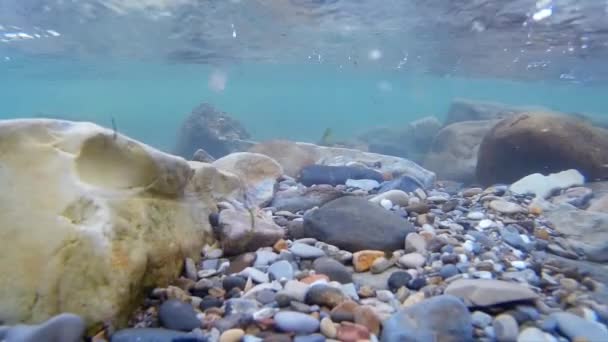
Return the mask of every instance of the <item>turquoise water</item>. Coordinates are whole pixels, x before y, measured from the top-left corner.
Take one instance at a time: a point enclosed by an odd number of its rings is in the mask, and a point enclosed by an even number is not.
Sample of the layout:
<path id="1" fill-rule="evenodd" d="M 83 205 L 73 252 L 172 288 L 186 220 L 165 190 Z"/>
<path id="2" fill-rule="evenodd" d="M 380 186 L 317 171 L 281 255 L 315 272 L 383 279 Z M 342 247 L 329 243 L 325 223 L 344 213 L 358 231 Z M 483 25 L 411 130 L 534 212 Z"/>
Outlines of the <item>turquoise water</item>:
<path id="1" fill-rule="evenodd" d="M 171 151 L 181 122 L 197 104 L 208 102 L 241 121 L 255 139 L 286 138 L 293 140 L 316 141 L 327 127 L 331 127 L 337 137 L 348 138 L 372 126 L 397 126 L 427 115 L 444 116 L 453 98 L 462 97 L 494 101 L 517 105 L 540 105 L 567 112 L 577 112 L 608 119 L 608 87 L 589 87 L 577 84 L 539 82 L 527 83 L 486 79 L 443 78 L 408 71 L 350 67 L 341 69 L 334 65 L 316 64 L 296 65 L 248 64 L 218 67 L 199 65 L 174 65 L 163 63 L 112 61 L 80 61 L 14 58 L 10 61 L 0 61 L 0 118 L 47 116 L 90 121 L 109 127 L 113 116 L 120 131 L 163 150 Z M 210 75 L 218 70 L 226 74 L 227 81 L 224 91 L 211 91 L 208 84 Z"/>

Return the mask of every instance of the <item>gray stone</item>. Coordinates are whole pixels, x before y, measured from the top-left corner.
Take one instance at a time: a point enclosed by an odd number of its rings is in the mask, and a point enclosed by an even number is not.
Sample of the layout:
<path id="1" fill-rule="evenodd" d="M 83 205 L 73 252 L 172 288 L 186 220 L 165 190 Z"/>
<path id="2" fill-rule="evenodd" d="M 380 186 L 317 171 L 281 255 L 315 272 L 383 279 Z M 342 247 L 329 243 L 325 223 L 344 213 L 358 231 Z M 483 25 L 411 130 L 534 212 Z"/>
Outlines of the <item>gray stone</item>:
<path id="1" fill-rule="evenodd" d="M 343 284 L 352 283 L 352 272 L 347 269 L 344 265 L 337 261 L 333 259 L 324 257 L 314 260 L 313 267 L 316 273 L 327 275 L 331 281 L 335 281 L 339 282 Z"/>
<path id="2" fill-rule="evenodd" d="M 265 283 L 269 282 L 269 275 L 255 268 L 251 267 L 248 267 L 239 273 L 239 275 L 244 277 L 247 278 L 251 277 L 253 281 L 257 282 L 258 283 Z"/>
<path id="3" fill-rule="evenodd" d="M 159 328 L 132 328 L 120 330 L 113 334 L 111 338 L 111 342 L 171 342 L 180 340 L 192 342 L 204 342 L 208 341 L 204 337 L 195 335 L 193 333 L 189 333 L 178 331 Z M 43 340 L 47 342 L 51 340 Z M 61 340 L 65 342 L 69 340 Z M 9 339 L 7 342 L 11 342 Z M 42 341 L 41 339 L 36 341 Z"/>
<path id="4" fill-rule="evenodd" d="M 494 200 L 489 203 L 490 208 L 498 212 L 505 214 L 510 214 L 525 213 L 526 211 L 524 208 L 519 205 L 518 204 L 502 200 Z"/>
<path id="5" fill-rule="evenodd" d="M 326 285 L 322 284 L 318 284 L 309 288 L 308 292 L 306 294 L 305 303 L 312 305 L 326 306 L 332 308 L 344 301 L 348 299 L 346 295 L 339 289 Z"/>
<path id="6" fill-rule="evenodd" d="M 254 267 L 259 268 L 261 268 L 267 266 L 272 263 L 278 259 L 278 254 L 275 253 L 270 251 L 265 251 L 261 250 L 263 251 L 256 251 L 256 258 L 254 263 Z"/>
<path id="7" fill-rule="evenodd" d="M 380 185 L 378 181 L 370 179 L 348 179 L 345 184 L 345 185 L 349 187 L 358 188 L 366 191 L 370 191 L 374 189 L 379 187 Z"/>
<path id="8" fill-rule="evenodd" d="M 7 327 L 0 326 L 0 341 L 7 342 L 37 342 L 41 341 L 56 342 L 80 342 L 84 335 L 86 326 L 84 320 L 79 316 L 67 313 L 65 313 L 55 316 L 40 324 L 34 325 L 19 325 Z"/>
<path id="9" fill-rule="evenodd" d="M 294 276 L 294 271 L 291 263 L 285 260 L 274 262 L 267 270 L 269 274 L 271 279 L 275 279 L 279 280 L 281 279 L 292 280 Z"/>
<path id="10" fill-rule="evenodd" d="M 414 227 L 406 220 L 362 198 L 348 197 L 343 197 L 328 203 L 318 209 L 308 213 L 304 217 L 304 229 L 307 236 L 314 237 L 322 241 L 352 252 L 369 249 L 393 252 L 395 250 L 402 248 L 407 233 L 414 232 Z"/>
<path id="11" fill-rule="evenodd" d="M 359 286 L 368 286 L 376 290 L 383 290 L 388 289 L 388 280 L 391 275 L 396 272 L 402 271 L 404 270 L 394 267 L 392 267 L 379 274 L 374 274 L 370 272 L 358 272 L 353 274 L 353 282 Z"/>
<path id="12" fill-rule="evenodd" d="M 388 269 L 396 264 L 396 260 L 395 258 L 387 259 L 383 257 L 382 257 L 375 260 L 372 265 L 370 271 L 375 274 L 381 273 Z"/>
<path id="13" fill-rule="evenodd" d="M 539 296 L 529 288 L 519 284 L 499 280 L 483 279 L 459 279 L 449 284 L 444 293 L 462 298 L 468 306 L 486 307 L 506 303 L 536 299 Z"/>
<path id="14" fill-rule="evenodd" d="M 304 302 L 307 293 L 309 288 L 310 287 L 306 284 L 295 280 L 291 280 L 286 283 L 283 290 L 279 292 L 285 295 L 289 298 L 302 302 Z"/>
<path id="15" fill-rule="evenodd" d="M 226 316 L 236 315 L 240 314 L 247 315 L 251 315 L 260 309 L 260 304 L 256 301 L 251 299 L 235 298 L 231 298 L 225 302 L 225 306 Z"/>
<path id="16" fill-rule="evenodd" d="M 295 336 L 294 338 L 294 342 L 325 342 L 326 340 L 325 336 L 324 336 L 320 334 L 311 334 L 313 335 L 299 336 Z"/>
<path id="17" fill-rule="evenodd" d="M 506 272 L 501 275 L 501 278 L 504 280 L 517 281 L 525 284 L 526 283 L 535 286 L 540 286 L 540 278 L 534 271 L 530 269 L 526 269 L 526 270 L 510 272 Z"/>
<path id="18" fill-rule="evenodd" d="M 427 243 L 425 239 L 420 235 L 416 233 L 410 233 L 406 236 L 405 243 L 405 253 L 417 252 L 423 255 L 427 253 Z"/>
<path id="19" fill-rule="evenodd" d="M 276 314 L 274 318 L 275 323 L 278 329 L 285 332 L 291 332 L 297 334 L 310 334 L 318 331 L 319 325 L 319 321 L 311 316 L 299 312 L 289 311 L 283 311 Z"/>
<path id="20" fill-rule="evenodd" d="M 400 257 L 398 263 L 402 266 L 406 268 L 415 268 L 422 267 L 426 262 L 426 258 L 422 255 L 419 253 L 409 253 Z"/>
<path id="21" fill-rule="evenodd" d="M 557 342 L 557 340 L 550 335 L 547 334 L 541 330 L 535 327 L 527 327 L 520 332 L 517 338 L 517 342 Z"/>
<path id="22" fill-rule="evenodd" d="M 397 205 L 405 207 L 409 204 L 409 196 L 404 191 L 400 190 L 390 190 L 379 194 L 373 197 L 368 201 L 379 204 L 383 199 L 386 199 Z"/>
<path id="23" fill-rule="evenodd" d="M 268 289 L 258 291 L 255 293 L 255 297 L 257 301 L 264 305 L 269 304 L 275 301 L 276 296 L 276 292 L 272 290 Z"/>
<path id="24" fill-rule="evenodd" d="M 453 264 L 447 264 L 443 266 L 442 266 L 439 273 L 443 279 L 447 279 L 460 273 L 458 267 Z"/>
<path id="25" fill-rule="evenodd" d="M 343 192 L 334 188 L 335 187 L 324 185 L 319 185 L 303 189 L 291 189 L 277 192 L 270 205 L 280 211 L 288 211 L 294 213 L 301 211 L 305 211 L 314 207 L 319 207 L 330 201 L 338 198 L 344 196 Z"/>
<path id="26" fill-rule="evenodd" d="M 184 264 L 184 272 L 187 278 L 192 279 L 190 280 L 196 281 L 198 280 L 197 273 L 197 271 L 195 263 L 191 258 L 186 258 Z"/>
<path id="27" fill-rule="evenodd" d="M 191 304 L 172 299 L 164 302 L 159 309 L 159 319 L 163 327 L 172 330 L 187 331 L 191 331 L 197 328 L 200 328 L 201 324 Z"/>
<path id="28" fill-rule="evenodd" d="M 495 318 L 492 324 L 496 338 L 500 342 L 516 342 L 519 332 L 519 326 L 517 322 L 513 316 L 506 314 L 501 314 Z"/>
<path id="29" fill-rule="evenodd" d="M 423 301 L 408 308 L 401 310 L 385 321 L 381 338 L 381 342 L 400 342 L 404 341 L 421 342 L 431 341 L 454 342 L 462 342 L 473 341 L 473 328 L 471 316 L 468 310 L 461 300 L 453 296 L 441 295 Z"/>
<path id="30" fill-rule="evenodd" d="M 472 313 L 472 323 L 475 327 L 480 328 L 484 328 L 492 323 L 492 316 L 489 315 L 481 311 L 476 311 Z"/>
<path id="31" fill-rule="evenodd" d="M 593 192 L 591 189 L 584 187 L 574 187 L 572 188 L 566 189 L 563 193 L 551 199 L 554 204 L 569 204 L 574 206 L 578 208 L 582 208 L 586 206 L 589 202 L 593 196 Z"/>
<path id="32" fill-rule="evenodd" d="M 500 229 L 500 234 L 504 241 L 513 247 L 519 249 L 526 251 L 529 250 L 529 245 L 525 243 L 518 230 L 513 226 L 507 226 Z"/>
<path id="33" fill-rule="evenodd" d="M 306 259 L 312 259 L 321 257 L 325 256 L 325 252 L 319 248 L 305 244 L 301 243 L 294 243 L 289 249 L 295 256 Z"/>
<path id="34" fill-rule="evenodd" d="M 579 316 L 565 312 L 561 312 L 559 313 L 555 313 L 550 316 L 556 320 L 559 331 L 571 340 L 583 340 L 591 342 L 599 342 L 608 341 L 608 330 L 604 324 L 587 320 Z"/>
<path id="35" fill-rule="evenodd" d="M 246 210 L 228 209 L 220 211 L 219 218 L 219 239 L 225 255 L 235 255 L 247 252 L 252 252 L 262 247 L 272 246 L 275 242 L 284 237 L 284 230 L 273 222 L 272 218 L 260 212 L 254 214 Z"/>

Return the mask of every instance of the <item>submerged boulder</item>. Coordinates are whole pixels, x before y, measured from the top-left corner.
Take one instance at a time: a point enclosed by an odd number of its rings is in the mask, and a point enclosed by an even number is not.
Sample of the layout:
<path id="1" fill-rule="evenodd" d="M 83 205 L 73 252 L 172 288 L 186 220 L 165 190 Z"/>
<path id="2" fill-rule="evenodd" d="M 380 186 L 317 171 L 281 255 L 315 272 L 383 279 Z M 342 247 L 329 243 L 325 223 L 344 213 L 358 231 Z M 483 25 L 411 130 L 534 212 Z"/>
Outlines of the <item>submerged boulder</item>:
<path id="1" fill-rule="evenodd" d="M 212 158 L 219 158 L 234 152 L 243 151 L 249 147 L 246 140 L 250 138 L 249 134 L 240 122 L 231 117 L 226 113 L 216 109 L 210 104 L 204 103 L 194 109 L 190 115 L 185 120 L 181 126 L 177 135 L 178 139 L 175 151 L 175 153 L 185 158 L 191 158 L 198 149 L 202 149 L 208 153 Z"/>
<path id="2" fill-rule="evenodd" d="M 437 173 L 438 178 L 468 183 L 475 183 L 475 175 L 477 163 L 477 156 L 479 147 L 483 138 L 498 121 L 494 120 L 481 120 L 479 121 L 466 121 L 453 123 L 443 128 L 435 137 L 432 147 L 423 164 L 427 168 Z"/>
<path id="3" fill-rule="evenodd" d="M 390 252 L 402 248 L 407 234 L 415 231 L 413 225 L 406 220 L 395 214 L 386 210 L 363 198 L 349 196 L 336 199 L 313 211 L 308 213 L 304 217 L 304 234 L 308 237 L 313 237 L 318 240 L 352 252 L 364 250 L 378 250 Z"/>
<path id="4" fill-rule="evenodd" d="M 345 193 L 329 185 L 318 185 L 310 187 L 293 189 L 289 189 L 277 192 L 272 201 L 270 206 L 275 208 L 279 211 L 288 211 L 293 213 L 310 209 L 314 207 L 319 207 L 332 200 L 336 199 L 345 195 Z"/>
<path id="5" fill-rule="evenodd" d="M 504 104 L 502 103 L 459 98 L 453 100 L 448 111 L 445 123 L 446 126 L 459 122 L 470 121 L 499 120 L 522 112 L 542 109 L 538 107 L 522 107 Z"/>
<path id="6" fill-rule="evenodd" d="M 7 323 L 39 323 L 61 312 L 69 312 L 80 315 L 89 326 L 108 321 L 121 326 L 144 294 L 144 289 L 165 286 L 179 276 L 185 256 L 198 259 L 202 245 L 213 242 L 208 216 L 217 209 L 215 196 L 223 197 L 222 188 L 214 188 L 215 184 L 208 184 L 209 191 L 191 192 L 204 188 L 188 185 L 194 172 L 184 159 L 166 154 L 91 123 L 31 119 L 0 121 L 1 170 L 0 219 L 0 321 Z M 199 169 L 199 179 L 209 178 L 203 173 L 215 170 L 211 167 Z"/>
<path id="7" fill-rule="evenodd" d="M 435 174 L 412 161 L 402 158 L 360 151 L 352 149 L 333 147 L 327 147 L 306 143 L 283 141 L 271 141 L 254 145 L 249 151 L 263 154 L 272 158 L 282 165 L 287 175 L 294 177 L 299 176 L 303 168 L 310 165 L 343 166 L 363 166 L 372 168 L 383 174 L 395 177 L 406 175 L 411 177 L 426 187 L 430 187 L 435 182 Z"/>
<path id="8" fill-rule="evenodd" d="M 488 185 L 496 183 L 510 183 L 532 173 L 541 173 L 546 174 L 571 169 L 579 170 L 589 180 L 608 179 L 608 130 L 592 126 L 589 122 L 577 118 L 559 114 L 543 112 L 529 112 L 512 116 L 497 123 L 484 138 L 479 149 L 476 172 L 478 180 L 482 183 Z"/>

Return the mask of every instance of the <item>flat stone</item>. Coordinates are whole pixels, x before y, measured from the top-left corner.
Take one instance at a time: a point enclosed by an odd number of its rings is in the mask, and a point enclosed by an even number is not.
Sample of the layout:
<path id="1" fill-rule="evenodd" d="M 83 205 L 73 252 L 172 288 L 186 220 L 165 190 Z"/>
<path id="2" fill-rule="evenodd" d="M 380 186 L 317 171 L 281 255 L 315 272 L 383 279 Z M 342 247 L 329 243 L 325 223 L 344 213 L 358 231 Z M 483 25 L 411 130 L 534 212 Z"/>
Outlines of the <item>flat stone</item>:
<path id="1" fill-rule="evenodd" d="M 240 342 L 243 337 L 244 337 L 245 333 L 246 332 L 241 329 L 230 329 L 223 332 L 220 337 L 219 342 Z"/>
<path id="2" fill-rule="evenodd" d="M 405 243 L 405 253 L 417 252 L 423 255 L 427 253 L 427 242 L 422 236 L 417 233 L 411 233 L 406 236 Z"/>
<path id="3" fill-rule="evenodd" d="M 325 252 L 319 248 L 305 244 L 301 243 L 294 243 L 288 250 L 298 257 L 306 259 L 312 259 L 321 257 L 325 256 Z"/>
<path id="4" fill-rule="evenodd" d="M 330 318 L 326 317 L 321 320 L 320 325 L 320 330 L 323 335 L 328 338 L 332 339 L 336 338 L 337 334 L 337 330 L 336 325 L 332 321 Z"/>
<path id="5" fill-rule="evenodd" d="M 343 284 L 352 283 L 352 276 L 351 272 L 345 266 L 339 262 L 331 258 L 326 257 L 322 257 L 315 260 L 313 264 L 314 271 L 320 274 L 324 274 L 328 276 L 330 280 L 339 282 Z"/>
<path id="6" fill-rule="evenodd" d="M 346 187 L 351 187 L 361 189 L 366 191 L 370 191 L 379 187 L 380 187 L 380 183 L 376 180 L 370 179 L 347 179 L 345 183 Z"/>
<path id="7" fill-rule="evenodd" d="M 284 237 L 284 229 L 276 224 L 269 215 L 267 215 L 262 211 L 251 212 L 243 209 L 223 209 L 219 215 L 219 229 L 218 236 L 225 255 L 235 255 L 247 252 L 252 252 L 262 247 L 268 247 L 272 246 L 280 239 Z"/>
<path id="8" fill-rule="evenodd" d="M 247 278 L 251 277 L 253 281 L 257 282 L 258 283 L 265 283 L 269 282 L 269 275 L 255 268 L 251 267 L 248 267 L 239 273 L 239 275 L 244 277 Z"/>
<path id="9" fill-rule="evenodd" d="M 447 264 L 443 266 L 442 266 L 439 272 L 441 276 L 443 279 L 447 279 L 460 273 L 458 267 L 453 264 Z"/>
<path id="10" fill-rule="evenodd" d="M 353 260 L 352 260 L 354 268 L 356 272 L 365 272 L 369 270 L 376 259 L 384 257 L 385 253 L 383 251 L 369 250 L 364 250 L 353 253 Z"/>
<path id="11" fill-rule="evenodd" d="M 353 341 L 368 340 L 370 337 L 370 333 L 367 327 L 362 325 L 349 322 L 342 322 L 338 328 L 337 339 L 341 341 Z"/>
<path id="12" fill-rule="evenodd" d="M 164 302 L 159 309 L 159 319 L 163 327 L 171 330 L 190 331 L 201 327 L 201 323 L 198 318 L 191 304 L 172 299 Z"/>
<path id="13" fill-rule="evenodd" d="M 520 332 L 517 338 L 517 342 L 558 342 L 552 335 L 546 333 L 539 329 L 535 327 L 527 327 Z"/>
<path id="14" fill-rule="evenodd" d="M 412 279 L 413 277 L 407 272 L 402 271 L 398 271 L 391 274 L 387 282 L 388 289 L 393 292 L 395 292 L 398 290 L 402 287 L 407 287 L 407 286 Z"/>
<path id="15" fill-rule="evenodd" d="M 236 298 L 231 298 L 225 302 L 225 306 L 226 316 L 236 315 L 240 314 L 249 316 L 256 312 L 260 309 L 260 305 L 257 301 L 252 299 Z"/>
<path id="16" fill-rule="evenodd" d="M 397 260 L 393 258 L 389 259 L 382 257 L 381 258 L 377 258 L 373 263 L 371 267 L 370 272 L 376 274 L 381 273 L 383 272 L 394 265 L 395 265 L 396 261 Z"/>
<path id="17" fill-rule="evenodd" d="M 483 279 L 459 279 L 449 284 L 444 293 L 462 298 L 468 306 L 486 307 L 506 303 L 536 299 L 539 296 L 529 288 L 519 284 L 499 280 Z"/>
<path id="18" fill-rule="evenodd" d="M 285 260 L 274 262 L 267 270 L 269 274 L 271 279 L 275 279 L 279 280 L 281 279 L 292 280 L 294 276 L 294 271 L 291 263 Z"/>
<path id="19" fill-rule="evenodd" d="M 289 311 L 282 311 L 277 313 L 274 317 L 275 324 L 279 330 L 286 332 L 291 332 L 297 334 L 310 334 L 318 331 L 320 322 L 318 320 L 308 315 L 299 312 Z"/>
<path id="20" fill-rule="evenodd" d="M 399 264 L 404 267 L 407 268 L 415 268 L 422 267 L 426 262 L 426 258 L 422 255 L 419 253 L 409 253 L 404 255 L 399 258 Z"/>
<path id="21" fill-rule="evenodd" d="M 565 312 L 557 313 L 551 314 L 550 317 L 556 320 L 559 331 L 573 341 L 586 341 L 595 342 L 608 341 L 608 330 L 604 324 L 587 320 L 579 316 Z"/>
<path id="22" fill-rule="evenodd" d="M 24 325 L 22 324 L 14 326 L 0 326 L 0 340 L 4 342 L 36 342 L 40 341 L 57 342 L 80 342 L 84 336 L 86 327 L 85 322 L 82 318 L 76 315 L 67 313 L 63 313 L 53 317 L 42 323 L 37 325 Z"/>
<path id="23" fill-rule="evenodd" d="M 405 207 L 409 204 L 409 197 L 404 191 L 398 190 L 390 190 L 379 194 L 373 197 L 368 201 L 379 204 L 382 200 L 386 199 L 397 205 Z"/>
<path id="24" fill-rule="evenodd" d="M 253 266 L 257 268 L 261 268 L 267 266 L 272 263 L 278 259 L 278 254 L 275 253 L 270 251 L 258 250 L 260 251 L 256 251 L 256 258 Z"/>
<path id="25" fill-rule="evenodd" d="M 354 323 L 362 325 L 368 328 L 373 334 L 378 335 L 380 331 L 381 323 L 380 319 L 372 308 L 367 306 L 358 306 L 354 311 Z"/>
<path id="26" fill-rule="evenodd" d="M 410 307 L 401 310 L 384 322 L 381 340 L 383 342 L 422 341 L 463 342 L 473 341 L 473 326 L 470 313 L 467 308 L 460 299 L 453 296 L 445 295 L 440 295 L 423 301 Z"/>
<path id="27" fill-rule="evenodd" d="M 238 273 L 248 267 L 253 265 L 256 257 L 256 253 L 245 253 L 238 256 L 233 260 L 231 261 L 229 266 L 227 270 L 226 269 L 226 274 L 231 274 Z"/>
<path id="28" fill-rule="evenodd" d="M 569 170 L 551 174 L 545 176 L 539 173 L 532 174 L 522 178 L 511 185 L 510 190 L 515 193 L 520 194 L 533 194 L 540 198 L 546 198 L 556 191 L 561 189 L 565 189 L 574 186 L 579 186 L 584 184 L 585 180 L 584 176 L 579 171 L 572 169 Z"/>
<path id="29" fill-rule="evenodd" d="M 302 302 L 304 302 L 307 293 L 310 285 L 295 280 L 291 280 L 286 283 L 283 290 L 279 292 L 285 295 L 290 298 Z"/>
<path id="30" fill-rule="evenodd" d="M 380 207 L 362 198 L 348 196 L 331 201 L 320 208 L 307 213 L 304 217 L 304 229 L 306 234 L 319 240 L 336 246 L 342 249 L 352 252 L 369 249 L 390 252 L 402 248 L 405 237 L 409 232 L 413 232 L 414 228 L 412 224 L 399 216 Z M 348 232 L 343 231 L 348 227 Z"/>
<path id="31" fill-rule="evenodd" d="M 529 245 L 525 243 L 518 230 L 513 226 L 509 225 L 499 230 L 502 238 L 507 243 L 513 247 L 519 249 L 526 251 L 529 250 Z"/>
<path id="32" fill-rule="evenodd" d="M 196 281 L 198 280 L 196 266 L 194 260 L 190 258 L 186 258 L 184 264 L 184 272 L 187 278 L 192 279 L 190 280 Z"/>
<path id="33" fill-rule="evenodd" d="M 467 214 L 467 218 L 471 220 L 481 220 L 485 218 L 485 215 L 481 212 L 476 212 L 474 211 Z"/>
<path id="34" fill-rule="evenodd" d="M 593 190 L 585 187 L 573 187 L 566 190 L 561 194 L 552 198 L 551 201 L 555 204 L 569 204 L 574 206 L 578 208 L 582 208 L 586 206 L 589 202 L 593 196 Z"/>
<path id="35" fill-rule="evenodd" d="M 522 213 L 526 212 L 526 210 L 518 204 L 502 200 L 494 200 L 489 203 L 490 208 L 498 212 L 505 214 L 513 214 Z"/>

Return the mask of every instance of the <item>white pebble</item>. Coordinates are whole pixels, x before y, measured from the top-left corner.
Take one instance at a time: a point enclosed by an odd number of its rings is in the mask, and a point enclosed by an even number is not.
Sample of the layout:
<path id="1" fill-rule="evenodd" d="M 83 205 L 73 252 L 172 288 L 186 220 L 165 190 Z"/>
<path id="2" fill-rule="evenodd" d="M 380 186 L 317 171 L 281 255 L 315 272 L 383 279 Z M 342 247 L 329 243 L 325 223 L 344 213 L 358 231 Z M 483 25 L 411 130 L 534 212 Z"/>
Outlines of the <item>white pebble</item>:
<path id="1" fill-rule="evenodd" d="M 478 223 L 478 227 L 482 229 L 486 229 L 492 227 L 494 224 L 495 223 L 491 220 L 487 219 L 483 219 Z"/>
<path id="2" fill-rule="evenodd" d="M 525 234 L 520 234 L 521 237 L 524 242 L 525 243 L 527 244 L 531 242 L 530 238 Z"/>
<path id="3" fill-rule="evenodd" d="M 415 191 L 415 193 L 419 198 L 423 200 L 427 198 L 427 196 L 423 189 L 417 188 Z"/>
<path id="4" fill-rule="evenodd" d="M 527 266 L 526 262 L 518 260 L 517 261 L 513 261 L 511 262 L 511 266 L 512 266 L 518 269 L 518 270 L 522 270 L 527 268 Z"/>
<path id="5" fill-rule="evenodd" d="M 493 279 L 492 273 L 488 271 L 477 271 L 473 273 L 473 276 L 480 279 Z"/>
<path id="6" fill-rule="evenodd" d="M 472 252 L 474 247 L 473 244 L 473 242 L 469 240 L 468 240 L 464 242 L 463 247 L 463 248 L 469 252 Z"/>
<path id="7" fill-rule="evenodd" d="M 380 204 L 384 209 L 389 210 L 393 207 L 393 202 L 387 199 L 382 199 L 380 202 Z"/>
<path id="8" fill-rule="evenodd" d="M 470 212 L 467 214 L 467 218 L 471 220 L 481 220 L 486 216 L 481 212 Z"/>
<path id="9" fill-rule="evenodd" d="M 435 233 L 435 229 L 432 225 L 428 224 L 424 224 L 422 227 L 422 230 L 425 231 L 432 233 Z"/>
<path id="10" fill-rule="evenodd" d="M 458 256 L 460 260 L 461 263 L 465 263 L 468 262 L 468 258 L 466 254 L 459 254 Z"/>
<path id="11" fill-rule="evenodd" d="M 379 300 L 387 303 L 391 301 L 394 297 L 393 293 L 387 290 L 378 290 L 377 292 L 376 290 L 376 295 Z"/>

